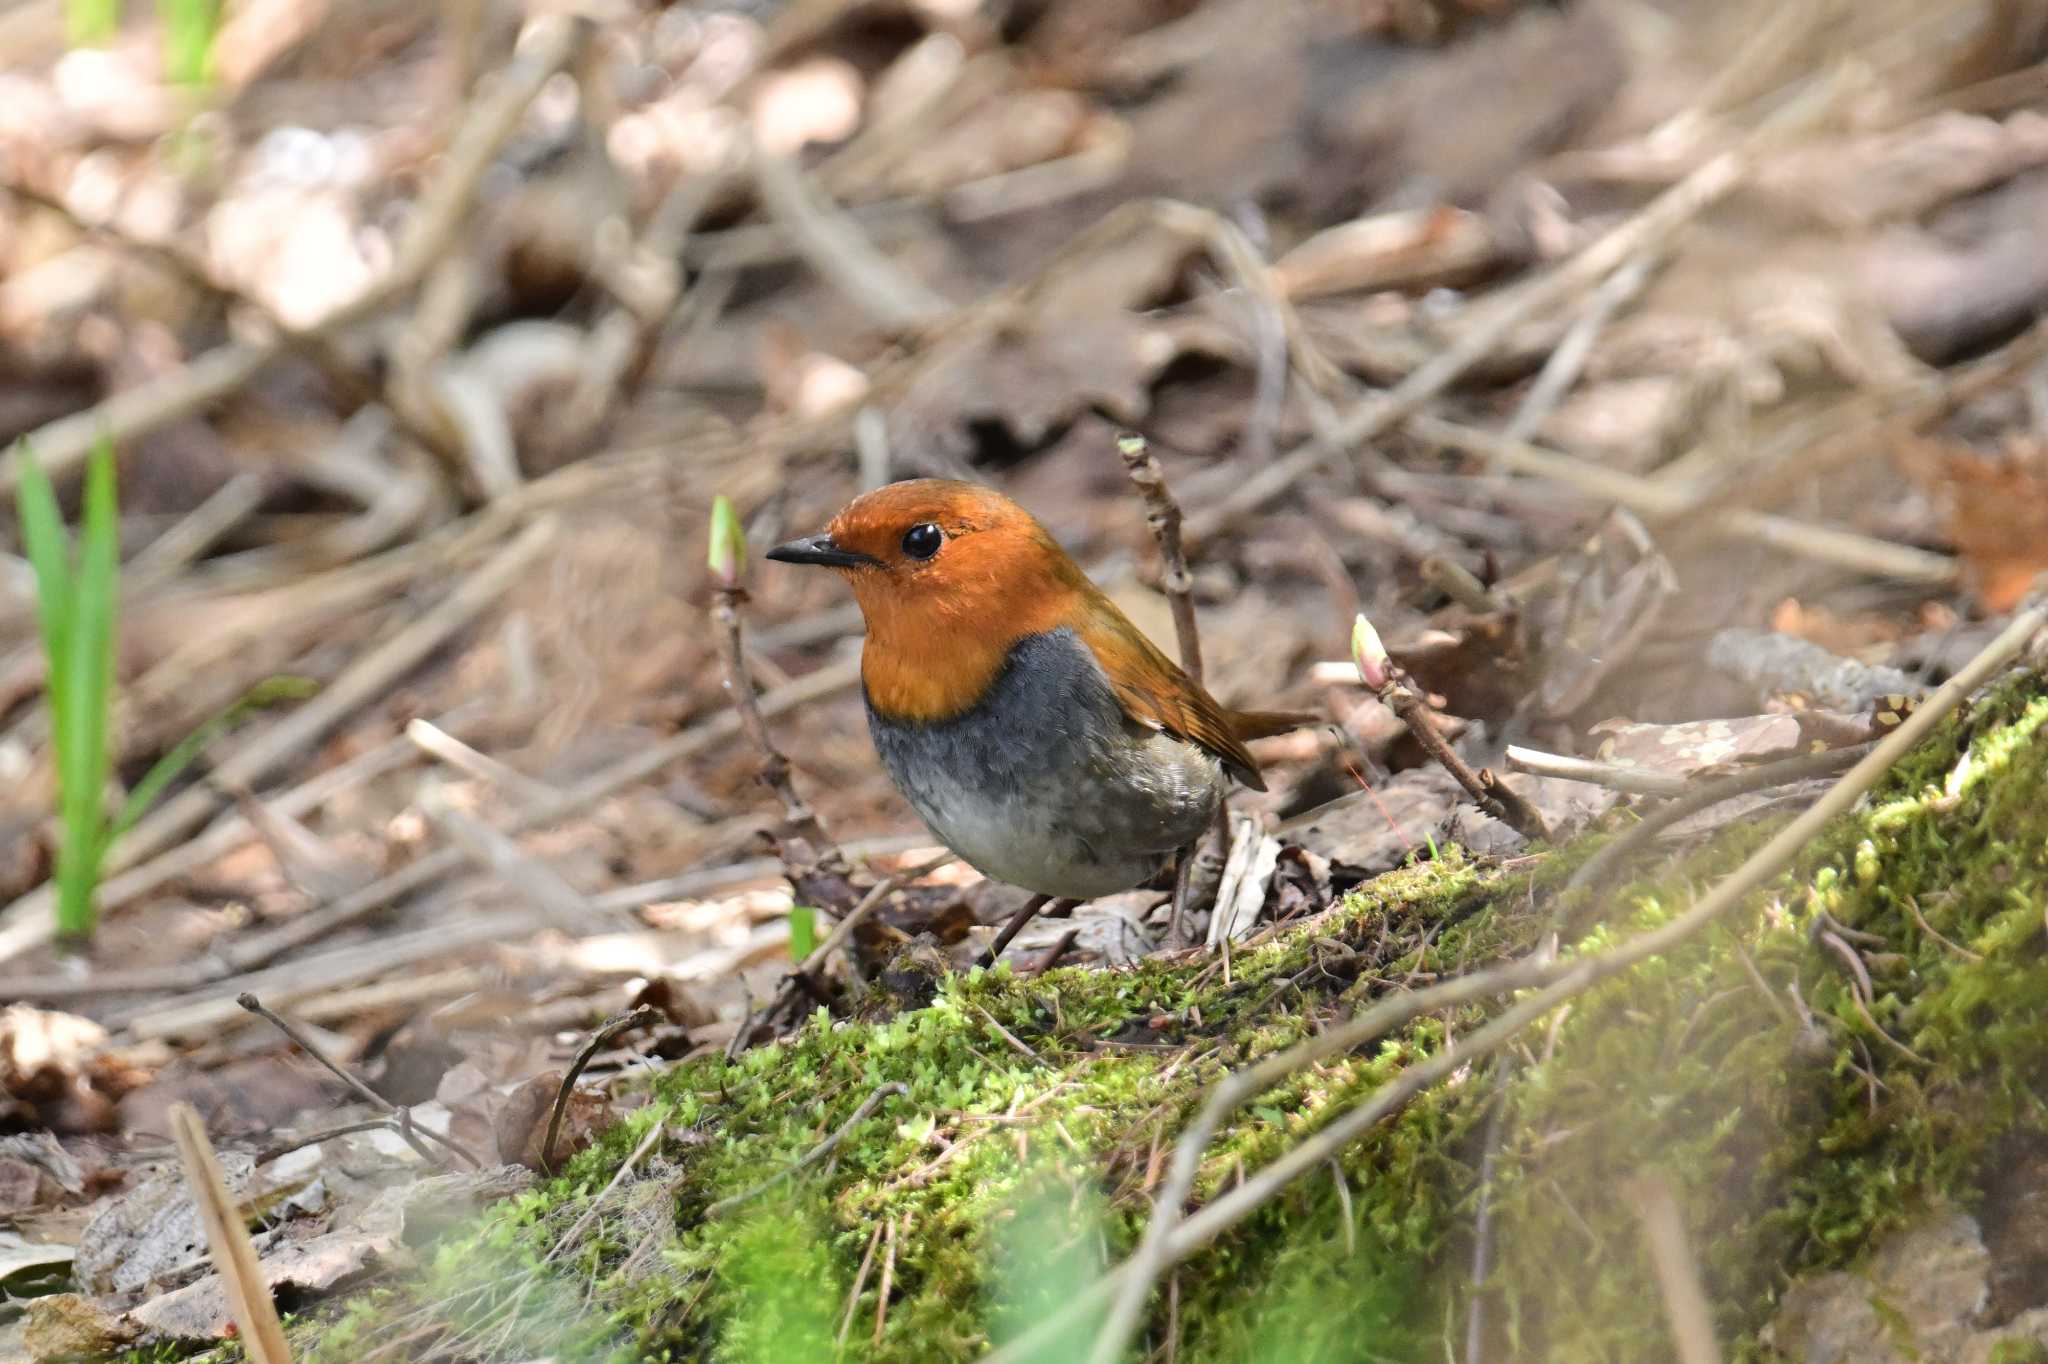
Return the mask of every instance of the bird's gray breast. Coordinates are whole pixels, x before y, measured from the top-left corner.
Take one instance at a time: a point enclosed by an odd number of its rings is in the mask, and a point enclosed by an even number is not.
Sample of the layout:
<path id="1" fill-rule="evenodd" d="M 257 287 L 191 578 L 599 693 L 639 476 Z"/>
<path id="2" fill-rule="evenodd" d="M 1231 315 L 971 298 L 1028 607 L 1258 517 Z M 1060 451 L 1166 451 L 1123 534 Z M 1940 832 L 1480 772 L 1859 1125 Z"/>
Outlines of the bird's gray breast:
<path id="1" fill-rule="evenodd" d="M 968 712 L 942 722 L 910 723 L 889 719 L 868 703 L 870 729 L 879 754 L 900 790 L 946 845 L 986 875 L 1036 891 L 1083 898 L 1131 888 L 1158 870 L 1172 852 L 1195 839 L 1212 816 L 1226 785 L 1220 761 L 1200 747 L 1142 725 L 1128 718 L 1093 654 L 1071 630 L 1064 628 L 1020 639 L 984 698 Z"/>

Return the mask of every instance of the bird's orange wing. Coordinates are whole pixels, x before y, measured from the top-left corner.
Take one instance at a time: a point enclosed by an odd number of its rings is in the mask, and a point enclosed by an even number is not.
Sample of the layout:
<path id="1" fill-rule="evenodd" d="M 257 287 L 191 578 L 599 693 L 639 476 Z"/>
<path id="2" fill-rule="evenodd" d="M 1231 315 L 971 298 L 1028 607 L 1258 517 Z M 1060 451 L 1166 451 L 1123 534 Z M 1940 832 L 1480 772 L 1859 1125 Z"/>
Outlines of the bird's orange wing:
<path id="1" fill-rule="evenodd" d="M 1230 714 L 1163 653 L 1106 599 L 1079 632 L 1097 657 L 1126 713 L 1139 722 L 1168 732 L 1215 753 L 1237 779 L 1256 791 L 1266 789 L 1256 761 L 1246 749 Z"/>

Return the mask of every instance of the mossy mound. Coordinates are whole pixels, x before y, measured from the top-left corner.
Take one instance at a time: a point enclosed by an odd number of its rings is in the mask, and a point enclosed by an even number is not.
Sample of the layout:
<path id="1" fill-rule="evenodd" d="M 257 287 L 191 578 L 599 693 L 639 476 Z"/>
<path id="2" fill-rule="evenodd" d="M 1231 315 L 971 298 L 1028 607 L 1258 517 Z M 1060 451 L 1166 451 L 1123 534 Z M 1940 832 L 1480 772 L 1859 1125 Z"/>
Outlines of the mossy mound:
<path id="1" fill-rule="evenodd" d="M 1598 988 L 1528 1035 L 1502 1071 L 1488 1063 L 1429 1093 L 1170 1275 L 1152 1305 L 1144 1348 L 1185 1361 L 1438 1359 L 1463 1356 L 1484 1129 L 1498 1115 L 1487 1357 L 1641 1360 L 1671 1353 L 1626 1184 L 1654 1171 L 1676 1192 L 1726 1339 L 1747 1354 L 1789 1274 L 1848 1263 L 1879 1233 L 1938 1195 L 1965 1203 L 1993 1144 L 2022 1124 L 2040 1124 L 2048 1053 L 2048 699 L 2038 677 L 2015 676 L 1944 726 L 1774 888 L 1701 941 Z M 1456 855 L 1376 879 L 1330 910 L 1230 959 L 1153 960 L 1127 972 L 1061 969 L 1033 982 L 985 972 L 947 980 L 930 1006 L 878 1021 L 815 1020 L 786 1044 L 677 1067 L 654 1081 L 650 1105 L 555 1181 L 436 1251 L 426 1271 L 295 1328 L 306 1358 L 331 1361 L 505 1359 L 942 1361 L 973 1358 L 1055 1308 L 1135 1245 L 1172 1142 L 1216 1077 L 1370 998 L 1528 950 L 1554 923 L 1555 888 L 1577 849 L 1509 870 Z M 1210 1150 L 1196 1192 L 1204 1199 L 1275 1157 L 1413 1061 L 1485 1021 L 1480 1007 L 1424 1019 L 1375 1047 L 1308 1070 L 1232 1117 Z M 1572 911 L 1574 950 L 1589 951 L 1662 921 L 1769 832 L 1769 821 L 1733 826 L 1677 867 Z M 799 1162 L 884 1085 L 899 1085 L 829 1155 L 717 1216 L 706 1210 Z M 1081 1358 L 1091 1322 L 1038 1357 Z M 662 1130 L 626 1180 L 612 1178 L 658 1123 Z"/>

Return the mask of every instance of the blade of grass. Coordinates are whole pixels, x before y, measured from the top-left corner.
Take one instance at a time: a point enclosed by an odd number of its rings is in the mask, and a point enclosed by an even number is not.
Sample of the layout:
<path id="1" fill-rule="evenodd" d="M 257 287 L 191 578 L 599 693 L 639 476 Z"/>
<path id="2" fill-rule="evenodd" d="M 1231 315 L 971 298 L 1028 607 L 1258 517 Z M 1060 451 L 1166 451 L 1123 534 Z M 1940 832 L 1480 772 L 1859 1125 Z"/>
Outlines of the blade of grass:
<path id="1" fill-rule="evenodd" d="M 164 59 L 166 74 L 173 83 L 191 87 L 203 87 L 210 82 L 212 46 L 220 24 L 220 0 L 158 0 L 158 9 L 164 29 Z"/>
<path id="2" fill-rule="evenodd" d="M 103 843 L 104 813 L 101 802 L 110 766 L 108 723 L 112 690 L 119 545 L 114 462 L 111 442 L 103 439 L 94 451 L 87 471 L 77 576 L 72 605 L 68 664 L 62 681 L 69 731 L 59 742 L 63 842 L 59 857 L 59 933 L 78 942 L 90 937 L 94 924 L 94 895 Z"/>
<path id="3" fill-rule="evenodd" d="M 64 6 L 68 41 L 75 46 L 92 46 L 101 44 L 112 38 L 118 29 L 121 10 L 121 0 L 65 0 Z"/>
<path id="4" fill-rule="evenodd" d="M 287 701 L 303 700 L 317 693 L 320 685 L 311 679 L 293 676 L 278 676 L 261 681 L 233 703 L 195 729 L 156 762 L 130 792 L 118 813 L 105 830 L 102 853 L 141 818 L 174 780 L 214 742 L 251 712 Z"/>

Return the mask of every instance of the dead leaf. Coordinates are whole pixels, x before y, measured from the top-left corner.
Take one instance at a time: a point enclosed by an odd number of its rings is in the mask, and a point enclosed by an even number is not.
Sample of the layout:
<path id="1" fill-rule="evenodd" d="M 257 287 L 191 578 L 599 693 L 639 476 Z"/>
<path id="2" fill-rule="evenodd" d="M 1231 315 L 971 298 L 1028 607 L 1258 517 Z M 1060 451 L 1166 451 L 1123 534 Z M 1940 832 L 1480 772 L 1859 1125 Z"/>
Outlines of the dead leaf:
<path id="1" fill-rule="evenodd" d="M 1922 439 L 1902 448 L 1899 457 L 1911 475 L 1943 506 L 1946 531 L 1969 567 L 1976 596 L 1989 612 L 2008 612 L 2026 592 L 2035 575 L 2048 569 L 2048 445 L 2030 437 L 2014 436 L 2000 452 L 1985 453 L 1959 443 Z"/>

